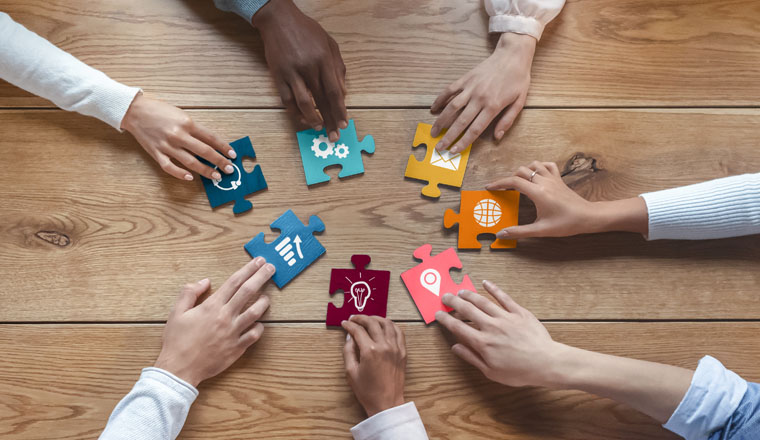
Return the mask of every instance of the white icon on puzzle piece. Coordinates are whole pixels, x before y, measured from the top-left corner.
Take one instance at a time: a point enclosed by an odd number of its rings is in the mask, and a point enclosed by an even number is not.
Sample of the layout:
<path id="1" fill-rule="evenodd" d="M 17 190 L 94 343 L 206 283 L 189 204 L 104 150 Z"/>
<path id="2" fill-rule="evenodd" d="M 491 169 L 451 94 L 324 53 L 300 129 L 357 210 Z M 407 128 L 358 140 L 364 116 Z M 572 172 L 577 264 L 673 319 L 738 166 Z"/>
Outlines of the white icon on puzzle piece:
<path id="1" fill-rule="evenodd" d="M 437 296 L 441 295 L 440 294 L 440 287 L 441 277 L 439 272 L 436 269 L 430 268 L 422 272 L 420 278 L 420 284 L 426 289 Z"/>
<path id="2" fill-rule="evenodd" d="M 304 257 L 300 245 L 302 243 L 300 236 L 296 235 L 292 242 L 290 237 L 286 236 L 280 243 L 276 245 L 275 249 L 283 259 L 289 266 L 293 266 L 297 261 L 295 256 L 297 251 L 298 258 L 303 259 Z M 295 253 L 292 249 L 295 244 Z"/>
<path id="3" fill-rule="evenodd" d="M 447 150 L 440 152 L 434 149 L 431 158 L 431 165 L 454 171 L 457 171 L 459 167 L 461 159 L 461 153 L 452 154 Z"/>
<path id="4" fill-rule="evenodd" d="M 357 311 L 362 312 L 366 306 L 367 302 L 371 295 L 371 289 L 368 283 L 364 281 L 357 281 L 352 284 L 350 288 L 350 293 L 354 302 Z"/>
<path id="5" fill-rule="evenodd" d="M 235 172 L 237 177 L 235 180 L 230 181 L 230 187 L 224 187 L 220 185 L 222 179 L 213 179 L 212 182 L 215 187 L 219 189 L 224 191 L 235 190 L 241 185 L 242 181 L 242 175 L 237 165 L 233 163 L 233 167 L 235 168 Z M 217 165 L 213 169 L 218 169 Z"/>
<path id="6" fill-rule="evenodd" d="M 502 209 L 500 204 L 496 201 L 487 197 L 477 203 L 473 211 L 474 220 L 481 226 L 486 227 L 492 227 L 498 224 L 502 216 Z"/>
<path id="7" fill-rule="evenodd" d="M 311 149 L 316 157 L 326 159 L 333 154 L 340 159 L 346 158 L 349 154 L 349 149 L 347 145 L 341 143 L 336 145 L 332 142 L 324 135 L 320 135 L 313 139 Z M 323 149 L 322 145 L 326 146 Z"/>

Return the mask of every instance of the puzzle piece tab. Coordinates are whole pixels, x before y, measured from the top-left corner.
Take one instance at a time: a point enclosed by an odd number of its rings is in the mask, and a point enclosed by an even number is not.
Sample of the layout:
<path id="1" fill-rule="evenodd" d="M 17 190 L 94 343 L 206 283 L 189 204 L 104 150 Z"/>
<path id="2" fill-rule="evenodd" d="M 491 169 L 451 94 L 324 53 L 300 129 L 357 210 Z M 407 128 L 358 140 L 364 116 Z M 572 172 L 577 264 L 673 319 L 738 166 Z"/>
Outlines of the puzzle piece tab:
<path id="1" fill-rule="evenodd" d="M 308 225 L 304 225 L 292 210 L 288 210 L 270 225 L 271 229 L 280 231 L 280 236 L 271 243 L 265 243 L 265 234 L 261 232 L 243 247 L 252 258 L 261 256 L 276 267 L 276 272 L 272 278 L 279 288 L 283 287 L 324 253 L 325 249 L 313 235 L 314 232 L 324 231 L 325 225 L 317 215 L 311 215 Z"/>
<path id="2" fill-rule="evenodd" d="M 352 255 L 351 261 L 355 269 L 332 269 L 329 291 L 332 296 L 340 289 L 344 294 L 343 308 L 338 308 L 328 302 L 326 320 L 326 326 L 339 326 L 343 320 L 347 320 L 350 316 L 359 314 L 386 317 L 387 303 L 390 275 L 390 271 L 367 270 L 366 267 L 372 259 L 367 255 Z"/>
<path id="3" fill-rule="evenodd" d="M 256 165 L 252 172 L 248 173 L 244 168 L 242 162 L 244 157 L 255 158 L 255 153 L 249 137 L 245 137 L 235 141 L 230 144 L 238 155 L 232 162 L 235 169 L 230 175 L 220 171 L 221 180 L 213 180 L 200 176 L 211 207 L 215 208 L 223 204 L 234 201 L 233 212 L 237 214 L 250 210 L 252 206 L 251 202 L 245 199 L 247 195 L 269 188 L 262 172 L 260 165 Z M 202 163 L 217 169 L 215 165 L 199 157 Z"/>
<path id="4" fill-rule="evenodd" d="M 428 197 L 435 198 L 440 197 L 440 190 L 437 186 L 441 184 L 454 187 L 461 187 L 472 145 L 470 144 L 464 151 L 451 155 L 447 149 L 441 152 L 435 150 L 435 146 L 445 134 L 446 130 L 442 131 L 438 137 L 430 137 L 431 124 L 418 123 L 412 147 L 426 146 L 426 155 L 422 161 L 418 161 L 413 154 L 409 157 L 405 173 L 405 177 L 429 182 L 422 190 L 422 194 Z"/>
<path id="5" fill-rule="evenodd" d="M 441 297 L 448 292 L 456 296 L 460 290 L 476 291 L 468 275 L 464 275 L 462 283 L 457 285 L 452 279 L 449 272 L 453 268 L 462 269 L 461 262 L 453 247 L 431 257 L 432 246 L 428 243 L 414 250 L 414 258 L 422 260 L 420 264 L 402 273 L 401 278 L 409 291 L 426 324 L 435 320 L 435 313 L 440 310 L 447 312 L 453 310 L 441 303 Z"/>
<path id="6" fill-rule="evenodd" d="M 349 119 L 347 129 L 339 129 L 340 139 L 334 143 L 328 140 L 326 129 L 318 131 L 311 129 L 298 132 L 297 135 L 307 186 L 323 182 L 329 181 L 330 177 L 323 170 L 327 167 L 333 165 L 341 165 L 341 170 L 338 175 L 341 178 L 364 173 L 362 152 L 373 154 L 375 150 L 374 138 L 369 134 L 360 141 L 358 140 L 354 121 Z"/>
<path id="7" fill-rule="evenodd" d="M 520 194 L 516 191 L 487 191 L 461 191 L 460 214 L 448 208 L 444 214 L 444 227 L 450 228 L 459 223 L 458 240 L 458 249 L 481 249 L 481 244 L 477 238 L 479 234 L 488 233 L 494 234 L 504 228 L 517 225 Z M 493 249 L 514 248 L 517 244 L 516 240 L 497 239 L 489 246 Z"/>

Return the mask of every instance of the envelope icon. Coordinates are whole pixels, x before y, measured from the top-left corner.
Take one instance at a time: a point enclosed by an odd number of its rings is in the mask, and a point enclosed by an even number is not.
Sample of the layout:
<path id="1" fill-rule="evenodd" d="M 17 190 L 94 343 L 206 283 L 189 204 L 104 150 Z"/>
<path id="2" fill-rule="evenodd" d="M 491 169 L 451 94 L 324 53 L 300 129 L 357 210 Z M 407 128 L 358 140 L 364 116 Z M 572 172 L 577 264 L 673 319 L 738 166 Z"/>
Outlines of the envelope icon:
<path id="1" fill-rule="evenodd" d="M 434 149 L 431 158 L 431 165 L 454 171 L 457 171 L 459 167 L 461 159 L 461 153 L 452 154 L 447 150 L 440 152 Z"/>

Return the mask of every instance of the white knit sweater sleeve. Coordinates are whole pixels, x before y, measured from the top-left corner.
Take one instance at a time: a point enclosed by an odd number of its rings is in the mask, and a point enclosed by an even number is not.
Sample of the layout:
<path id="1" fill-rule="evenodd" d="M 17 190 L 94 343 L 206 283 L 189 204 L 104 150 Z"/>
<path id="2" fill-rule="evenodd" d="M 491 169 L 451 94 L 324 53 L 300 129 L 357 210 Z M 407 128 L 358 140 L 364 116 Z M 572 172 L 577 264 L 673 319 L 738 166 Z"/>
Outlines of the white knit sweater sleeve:
<path id="1" fill-rule="evenodd" d="M 386 410 L 376 414 L 350 429 L 355 440 L 428 440 L 426 430 L 418 412 L 413 402 L 408 403 L 395 407 Z"/>
<path id="2" fill-rule="evenodd" d="M 190 408 L 198 394 L 197 390 L 193 386 L 162 369 L 152 367 L 143 369 L 140 378 L 133 388 L 115 407 L 99 440 L 172 440 L 177 437 L 183 426 Z"/>
<path id="3" fill-rule="evenodd" d="M 485 0 L 485 7 L 490 17 L 489 22 L 489 32 L 509 32 L 529 35 L 540 40 L 545 26 L 557 16 L 565 4 L 565 0 Z"/>
<path id="4" fill-rule="evenodd" d="M 120 130 L 122 120 L 137 93 L 141 89 L 129 87 L 113 80 L 100 71 L 90 67 L 13 20 L 8 14 L 0 12 L 0 78 L 18 87 L 49 100 L 61 108 L 97 118 Z"/>
<path id="5" fill-rule="evenodd" d="M 712 239 L 750 235 L 760 233 L 760 173 L 733 176 L 681 187 L 641 195 L 647 205 L 649 220 L 649 231 L 647 239 L 651 240 L 664 239 Z"/>

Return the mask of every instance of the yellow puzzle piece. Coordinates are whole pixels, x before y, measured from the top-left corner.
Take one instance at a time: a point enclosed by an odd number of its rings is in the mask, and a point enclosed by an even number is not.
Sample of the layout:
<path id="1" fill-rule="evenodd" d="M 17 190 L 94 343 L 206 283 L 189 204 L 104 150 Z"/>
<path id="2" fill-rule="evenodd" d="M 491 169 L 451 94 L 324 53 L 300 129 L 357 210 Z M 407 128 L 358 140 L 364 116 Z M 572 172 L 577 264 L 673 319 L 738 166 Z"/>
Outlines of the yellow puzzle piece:
<path id="1" fill-rule="evenodd" d="M 405 173 L 405 177 L 429 182 L 422 190 L 422 194 L 428 197 L 435 198 L 440 196 L 439 184 L 461 188 L 472 144 L 458 154 L 452 154 L 447 150 L 439 152 L 434 148 L 437 143 L 444 135 L 446 130 L 442 131 L 438 137 L 433 138 L 430 134 L 432 125 L 423 123 L 418 123 L 412 147 L 426 146 L 426 155 L 422 161 L 418 161 L 413 154 L 409 157 Z"/>

